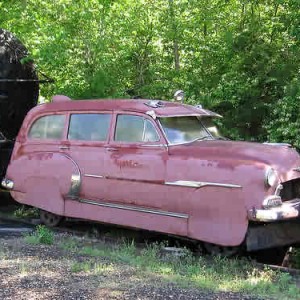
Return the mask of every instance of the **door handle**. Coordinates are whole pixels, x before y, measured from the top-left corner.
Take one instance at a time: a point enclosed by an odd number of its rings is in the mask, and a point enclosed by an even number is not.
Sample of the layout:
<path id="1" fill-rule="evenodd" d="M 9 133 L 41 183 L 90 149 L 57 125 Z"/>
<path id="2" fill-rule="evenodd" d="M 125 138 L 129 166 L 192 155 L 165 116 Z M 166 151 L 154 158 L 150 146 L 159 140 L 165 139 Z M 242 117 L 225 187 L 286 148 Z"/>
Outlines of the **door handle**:
<path id="1" fill-rule="evenodd" d="M 69 148 L 69 146 L 59 146 L 59 149 L 64 150 L 68 150 Z"/>
<path id="2" fill-rule="evenodd" d="M 111 147 L 107 147 L 106 150 L 110 152 L 116 152 L 119 150 L 117 148 Z"/>

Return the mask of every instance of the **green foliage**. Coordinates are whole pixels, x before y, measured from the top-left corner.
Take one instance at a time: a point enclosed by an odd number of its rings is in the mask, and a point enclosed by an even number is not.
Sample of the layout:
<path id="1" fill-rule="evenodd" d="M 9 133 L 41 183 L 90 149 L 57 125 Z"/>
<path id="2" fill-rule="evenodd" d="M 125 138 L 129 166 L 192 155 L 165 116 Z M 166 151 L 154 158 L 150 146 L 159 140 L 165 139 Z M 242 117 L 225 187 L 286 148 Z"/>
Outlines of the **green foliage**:
<path id="1" fill-rule="evenodd" d="M 30 59 L 34 59 L 37 68 L 56 80 L 53 85 L 42 85 L 41 94 L 48 99 L 54 94 L 65 94 L 75 98 L 123 97 L 140 96 L 149 98 L 170 99 L 175 90 L 184 89 L 190 104 L 199 103 L 224 115 L 222 122 L 227 136 L 235 138 L 264 141 L 268 139 L 278 142 L 290 141 L 297 145 L 298 120 L 297 118 L 299 94 L 290 91 L 297 86 L 300 64 L 300 32 L 299 28 L 300 12 L 300 2 L 295 0 L 281 1 L 263 1 L 155 0 L 119 0 L 37 1 L 33 0 L 19 1 L 15 0 L 5 1 L 0 0 L 1 14 L 0 26 L 16 34 L 30 50 Z"/>
<path id="2" fill-rule="evenodd" d="M 69 238 L 65 238 L 61 244 L 60 243 L 61 248 L 67 251 L 74 251 L 78 250 L 78 242 L 72 238 L 68 237 Z"/>
<path id="3" fill-rule="evenodd" d="M 269 134 L 269 141 L 281 141 L 289 143 L 293 145 L 298 148 L 300 147 L 300 142 L 299 138 L 300 134 L 300 108 L 299 104 L 300 96 L 300 83 L 299 79 L 298 79 L 291 82 L 286 88 L 284 94 L 282 98 L 278 100 L 276 107 L 274 108 L 272 120 L 265 127 Z"/>
<path id="4" fill-rule="evenodd" d="M 297 248 L 293 249 L 293 265 L 294 263 L 293 267 L 299 269 L 300 269 L 300 248 Z"/>
<path id="5" fill-rule="evenodd" d="M 26 242 L 30 243 L 31 244 L 45 244 L 49 245 L 53 244 L 54 240 L 54 234 L 50 229 L 43 225 L 38 225 L 33 233 L 26 235 L 25 238 Z"/>
<path id="6" fill-rule="evenodd" d="M 39 216 L 39 212 L 37 208 L 30 207 L 23 205 L 22 206 L 18 208 L 18 209 L 14 211 L 14 216 L 18 218 L 34 218 Z"/>
<path id="7" fill-rule="evenodd" d="M 102 245 L 86 246 L 81 243 L 77 242 L 77 250 L 81 257 L 79 262 L 76 261 L 71 267 L 72 272 L 81 272 L 106 275 L 110 272 L 116 272 L 120 266 L 128 265 L 136 268 L 138 272 L 144 274 L 144 276 L 157 275 L 163 280 L 176 282 L 182 286 L 204 288 L 217 291 L 223 291 L 240 292 L 269 298 L 284 299 L 298 299 L 298 294 L 299 290 L 293 282 L 293 280 L 289 274 L 274 271 L 268 268 L 260 269 L 254 266 L 248 261 L 244 259 L 230 259 L 218 256 L 214 257 L 196 257 L 187 249 L 183 249 L 182 255 L 167 254 L 161 250 L 166 245 L 156 243 L 148 245 L 141 249 L 136 247 L 134 241 L 125 241 L 116 247 L 111 245 Z M 102 259 L 105 263 L 101 263 Z"/>

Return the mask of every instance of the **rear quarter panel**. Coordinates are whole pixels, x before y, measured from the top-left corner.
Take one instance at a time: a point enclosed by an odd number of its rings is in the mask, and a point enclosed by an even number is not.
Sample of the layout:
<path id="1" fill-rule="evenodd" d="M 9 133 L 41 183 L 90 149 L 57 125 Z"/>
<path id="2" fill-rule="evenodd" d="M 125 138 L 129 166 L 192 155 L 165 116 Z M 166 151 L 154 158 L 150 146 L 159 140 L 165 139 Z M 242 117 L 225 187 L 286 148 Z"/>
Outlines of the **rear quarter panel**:
<path id="1" fill-rule="evenodd" d="M 65 154 L 52 152 L 35 152 L 22 154 L 19 150 L 19 154 L 14 156 L 14 160 L 11 161 L 7 171 L 7 177 L 13 180 L 15 184 L 12 194 L 16 201 L 43 209 L 60 215 L 64 215 L 64 200 L 63 198 L 67 196 L 71 183 L 71 175 L 77 172 L 76 167 L 72 162 Z"/>

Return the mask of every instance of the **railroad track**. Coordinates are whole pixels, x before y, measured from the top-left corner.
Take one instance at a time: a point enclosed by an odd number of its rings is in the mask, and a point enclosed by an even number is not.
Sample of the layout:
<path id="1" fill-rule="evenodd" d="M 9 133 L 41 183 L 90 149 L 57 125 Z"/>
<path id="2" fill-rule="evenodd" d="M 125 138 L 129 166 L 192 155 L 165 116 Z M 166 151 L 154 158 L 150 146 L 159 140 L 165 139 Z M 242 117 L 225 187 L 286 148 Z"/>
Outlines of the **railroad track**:
<path id="1" fill-rule="evenodd" d="M 183 240 L 178 238 L 156 233 L 140 230 L 133 230 L 111 225 L 72 219 L 67 219 L 60 226 L 50 229 L 57 233 L 66 233 L 78 237 L 86 237 L 97 240 L 98 239 L 102 241 L 116 244 L 123 240 L 134 240 L 137 247 L 142 248 L 146 246 L 146 243 L 168 241 L 171 245 L 173 249 L 179 249 L 184 246 L 188 247 L 190 249 L 195 253 L 195 246 L 192 242 Z M 8 232 L 10 228 L 13 234 L 11 235 L 28 233 L 35 230 L 35 227 L 41 223 L 39 219 L 21 218 L 21 219 L 10 215 L 4 214 L 0 212 L 0 232 Z M 252 260 L 253 265 L 261 269 L 267 268 L 278 271 L 288 273 L 292 276 L 300 280 L 300 269 L 291 268 L 279 265 L 269 264 Z M 4 230 L 6 224 L 8 230 Z"/>

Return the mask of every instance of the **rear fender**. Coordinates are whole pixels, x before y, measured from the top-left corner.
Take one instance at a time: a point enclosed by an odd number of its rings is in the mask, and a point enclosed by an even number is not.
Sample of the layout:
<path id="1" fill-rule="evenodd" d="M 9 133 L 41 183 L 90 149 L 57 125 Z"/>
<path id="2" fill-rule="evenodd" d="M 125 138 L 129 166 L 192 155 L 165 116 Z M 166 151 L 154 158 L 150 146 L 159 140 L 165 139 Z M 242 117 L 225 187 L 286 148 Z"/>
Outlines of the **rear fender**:
<path id="1" fill-rule="evenodd" d="M 73 199 L 79 196 L 80 185 L 81 181 L 81 174 L 78 166 L 70 156 L 64 153 L 59 153 L 41 152 L 23 156 L 18 159 L 12 161 L 9 166 L 6 177 L 14 182 L 14 189 L 12 192 L 12 196 L 19 202 L 46 210 L 55 214 L 64 215 L 64 199 L 71 195 Z M 74 189 L 74 178 L 77 178 L 76 189 Z"/>

